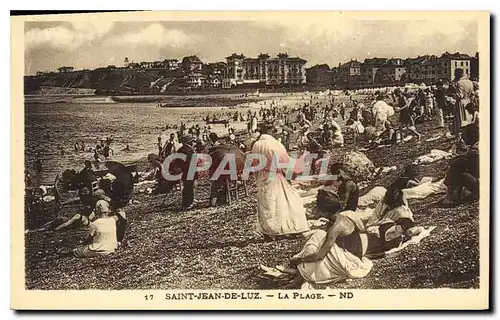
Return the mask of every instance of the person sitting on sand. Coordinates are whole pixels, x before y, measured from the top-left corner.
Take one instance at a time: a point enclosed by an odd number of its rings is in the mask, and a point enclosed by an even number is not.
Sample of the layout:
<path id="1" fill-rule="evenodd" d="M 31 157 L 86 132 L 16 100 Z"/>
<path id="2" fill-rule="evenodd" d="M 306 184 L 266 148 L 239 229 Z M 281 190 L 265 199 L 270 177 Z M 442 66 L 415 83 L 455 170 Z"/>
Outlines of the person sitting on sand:
<path id="1" fill-rule="evenodd" d="M 89 224 L 90 237 L 87 241 L 92 243 L 82 246 L 76 248 L 71 251 L 59 254 L 59 258 L 72 256 L 80 258 L 87 258 L 110 254 L 115 252 L 118 247 L 116 224 L 117 216 L 111 217 L 110 214 L 110 207 L 108 202 L 104 200 L 99 200 L 96 204 L 95 212 L 97 219 Z"/>
<path id="2" fill-rule="evenodd" d="M 162 163 L 160 158 L 155 154 L 149 154 L 147 158 L 151 170 L 144 175 L 143 178 L 145 181 L 154 180 L 158 180 L 157 185 L 153 189 L 153 194 L 164 193 L 166 185 L 166 181 L 163 177 L 161 172 L 162 168 Z"/>
<path id="3" fill-rule="evenodd" d="M 351 132 L 352 134 L 352 138 L 353 142 L 351 143 L 355 144 L 358 139 L 358 137 L 364 134 L 365 130 L 365 128 L 361 122 L 362 121 L 357 120 L 355 121 L 349 118 L 346 122 L 346 129 L 348 133 Z"/>
<path id="4" fill-rule="evenodd" d="M 100 157 L 98 151 L 99 153 L 99 149 L 96 148 L 94 151 L 94 155 L 93 156 L 96 163 L 100 163 Z"/>
<path id="5" fill-rule="evenodd" d="M 305 125 L 300 128 L 299 135 L 296 143 L 297 143 L 299 150 L 307 150 L 309 146 L 310 142 L 309 136 L 311 132 L 309 131 L 310 127 L 309 125 Z"/>
<path id="6" fill-rule="evenodd" d="M 413 214 L 407 203 L 403 190 L 395 188 L 389 188 L 386 192 L 382 201 L 378 203 L 370 217 L 366 219 L 365 227 L 375 226 L 379 224 L 388 219 L 394 221 L 395 221 L 401 218 L 407 218 L 413 221 Z"/>
<path id="7" fill-rule="evenodd" d="M 476 103 L 473 102 L 469 102 L 465 108 L 466 110 L 472 117 L 471 123 L 475 125 L 479 126 L 479 111 Z"/>
<path id="8" fill-rule="evenodd" d="M 331 130 L 332 138 L 330 145 L 333 147 L 342 147 L 344 144 L 344 139 L 343 137 L 341 128 L 331 115 L 328 115 L 326 119 L 325 125 L 329 124 L 328 125 L 329 130 Z"/>
<path id="9" fill-rule="evenodd" d="M 321 134 L 320 139 L 322 144 L 325 148 L 329 148 L 333 143 L 333 130 L 328 123 L 324 123 L 326 124 L 320 126 L 321 132 Z"/>
<path id="10" fill-rule="evenodd" d="M 299 121 L 299 126 L 302 127 L 309 126 L 307 127 L 312 127 L 312 124 L 307 118 L 303 112 L 299 113 L 300 118 Z"/>
<path id="11" fill-rule="evenodd" d="M 99 180 L 99 187 L 98 191 L 103 191 L 104 193 L 103 199 L 110 203 L 112 215 L 116 215 L 117 233 L 117 239 L 120 244 L 123 241 L 128 223 L 125 212 L 123 208 L 129 203 L 129 197 L 133 189 L 133 186 L 128 185 L 126 181 L 120 179 L 109 173 Z"/>
<path id="12" fill-rule="evenodd" d="M 444 183 L 447 187 L 447 194 L 443 202 L 446 204 L 457 205 L 460 201 L 464 199 L 463 194 L 464 189 L 469 192 L 473 201 L 479 199 L 479 129 L 475 124 L 471 124 L 461 128 L 462 134 L 461 133 L 462 139 L 467 148 L 467 151 L 450 160 L 449 167 Z"/>
<path id="13" fill-rule="evenodd" d="M 364 108 L 364 104 L 360 103 L 354 105 L 353 108 L 349 114 L 349 116 L 348 120 L 350 120 L 353 122 L 360 121 L 361 123 L 363 122 L 362 115 L 361 113 Z"/>
<path id="14" fill-rule="evenodd" d="M 396 144 L 397 142 L 397 134 L 396 129 L 390 120 L 387 120 L 384 125 L 385 129 L 380 135 L 376 141 L 375 142 L 376 144 L 381 145 L 387 145 Z"/>
<path id="15" fill-rule="evenodd" d="M 227 142 L 231 144 L 235 144 L 236 137 L 234 133 L 234 129 L 232 128 L 231 128 L 228 130 L 229 134 L 227 138 Z"/>
<path id="16" fill-rule="evenodd" d="M 340 183 L 337 188 L 337 192 L 341 206 L 339 212 L 347 210 L 356 211 L 358 205 L 359 195 L 359 189 L 357 185 L 353 179 L 349 176 L 343 167 L 343 164 L 339 163 L 336 163 L 331 166 L 330 170 L 331 174 L 337 176 L 337 181 Z"/>

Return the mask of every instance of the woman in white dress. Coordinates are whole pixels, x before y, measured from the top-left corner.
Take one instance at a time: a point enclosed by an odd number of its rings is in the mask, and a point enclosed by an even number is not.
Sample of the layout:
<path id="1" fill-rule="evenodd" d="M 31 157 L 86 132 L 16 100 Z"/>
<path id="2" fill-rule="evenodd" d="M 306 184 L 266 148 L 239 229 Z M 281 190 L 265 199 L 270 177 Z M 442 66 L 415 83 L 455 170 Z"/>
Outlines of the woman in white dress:
<path id="1" fill-rule="evenodd" d="M 301 234 L 309 230 L 302 200 L 297 192 L 286 179 L 286 171 L 283 169 L 274 169 L 272 163 L 274 156 L 281 163 L 286 163 L 291 160 L 284 146 L 276 139 L 268 133 L 272 128 L 272 126 L 266 126 L 261 129 L 261 137 L 254 143 L 251 153 L 263 155 L 267 160 L 266 167 L 256 172 L 258 209 L 257 230 L 264 235 L 271 236 Z"/>

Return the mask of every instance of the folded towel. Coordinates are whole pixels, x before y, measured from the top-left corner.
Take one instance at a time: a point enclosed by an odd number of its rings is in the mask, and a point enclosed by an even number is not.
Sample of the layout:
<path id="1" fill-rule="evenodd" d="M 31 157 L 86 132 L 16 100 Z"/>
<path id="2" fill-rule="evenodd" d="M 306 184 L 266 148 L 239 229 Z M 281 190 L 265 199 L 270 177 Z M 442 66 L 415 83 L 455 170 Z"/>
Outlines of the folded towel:
<path id="1" fill-rule="evenodd" d="M 427 142 L 435 141 L 441 138 L 443 136 L 441 135 L 436 135 L 432 137 L 425 140 Z"/>
<path id="2" fill-rule="evenodd" d="M 452 158 L 452 154 L 448 152 L 436 149 L 434 149 L 428 154 L 419 157 L 412 163 L 417 165 L 420 164 L 427 164 L 435 162 L 440 160 Z"/>

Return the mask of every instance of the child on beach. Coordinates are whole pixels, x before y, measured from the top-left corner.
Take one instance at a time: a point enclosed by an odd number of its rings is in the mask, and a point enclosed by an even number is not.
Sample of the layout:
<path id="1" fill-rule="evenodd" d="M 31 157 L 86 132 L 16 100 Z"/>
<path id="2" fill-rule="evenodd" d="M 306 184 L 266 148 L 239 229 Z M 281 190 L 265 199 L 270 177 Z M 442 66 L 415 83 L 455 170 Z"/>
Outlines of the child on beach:
<path id="1" fill-rule="evenodd" d="M 418 100 L 414 99 L 409 100 L 403 95 L 399 89 L 395 90 L 395 95 L 398 102 L 397 105 L 396 110 L 400 112 L 401 129 L 405 128 L 409 131 L 414 135 L 420 140 L 421 135 L 416 129 L 415 124 L 417 116 L 417 111 L 418 107 L 419 109 Z"/>
<path id="2" fill-rule="evenodd" d="M 64 252 L 59 255 L 59 257 L 67 257 L 72 256 L 80 258 L 85 258 L 94 257 L 102 255 L 107 255 L 115 252 L 118 246 L 116 228 L 117 217 L 109 217 L 110 210 L 109 203 L 104 200 L 97 201 L 95 213 L 98 219 L 89 224 L 89 240 L 90 244 L 78 247 L 68 252 Z"/>

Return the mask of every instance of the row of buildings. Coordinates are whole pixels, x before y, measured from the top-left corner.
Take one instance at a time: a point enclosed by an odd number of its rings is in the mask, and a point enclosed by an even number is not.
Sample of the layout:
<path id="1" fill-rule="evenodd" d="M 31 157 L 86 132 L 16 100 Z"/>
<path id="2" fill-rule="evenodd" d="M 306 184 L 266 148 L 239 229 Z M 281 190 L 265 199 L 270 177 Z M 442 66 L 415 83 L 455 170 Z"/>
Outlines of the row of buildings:
<path id="1" fill-rule="evenodd" d="M 291 57 L 286 53 L 279 53 L 274 59 L 267 54 L 261 54 L 256 58 L 245 57 L 243 54 L 234 53 L 230 56 L 226 57 L 227 65 L 227 73 L 222 86 L 227 88 L 242 85 L 268 85 L 272 86 L 281 85 L 301 85 L 306 83 L 306 75 L 305 66 L 307 61 L 298 57 Z"/>
<path id="2" fill-rule="evenodd" d="M 404 59 L 398 58 L 370 58 L 363 61 L 352 60 L 333 68 L 325 64 L 318 65 L 305 69 L 307 61 L 298 57 L 292 57 L 285 53 L 279 53 L 275 58 L 266 53 L 262 53 L 255 57 L 247 57 L 242 54 L 233 53 L 227 57 L 224 62 L 204 63 L 195 55 L 187 56 L 180 61 L 176 59 L 166 59 L 161 61 L 145 62 L 136 63 L 125 58 L 122 68 L 111 65 L 103 69 L 165 70 L 173 73 L 173 77 L 180 78 L 186 87 L 193 88 L 215 88 L 285 86 L 301 86 L 306 84 L 311 87 L 327 87 L 352 88 L 402 84 L 410 82 L 415 83 L 434 83 L 439 79 L 452 80 L 455 68 L 462 68 L 473 80 L 478 78 L 478 71 L 479 57 L 478 53 L 472 57 L 465 54 L 444 52 L 441 56 L 427 55 Z M 60 67 L 58 72 L 74 72 L 73 67 Z"/>
<path id="3" fill-rule="evenodd" d="M 434 83 L 438 80 L 453 80 L 455 69 L 459 68 L 463 69 L 468 76 L 473 79 L 478 79 L 479 75 L 479 53 L 472 57 L 466 54 L 445 52 L 441 56 L 427 55 L 404 59 L 398 58 L 374 58 L 366 59 L 362 62 L 356 60 L 352 60 L 333 68 L 325 64 L 317 65 L 307 69 L 307 84 L 314 86 L 322 86 L 326 87 L 333 86 L 348 88 L 388 85 L 394 85 L 408 83 L 425 83 L 430 84 Z"/>
<path id="4" fill-rule="evenodd" d="M 261 54 L 256 58 L 247 57 L 242 54 L 234 53 L 227 57 L 225 62 L 220 62 L 204 64 L 197 56 L 192 56 L 184 57 L 179 65 L 183 72 L 187 83 L 189 87 L 217 87 L 228 88 L 242 86 L 252 87 L 275 86 L 291 86 L 302 85 L 306 83 L 306 77 L 305 66 L 307 61 L 298 57 L 291 57 L 284 53 L 279 54 L 274 59 L 267 54 Z"/>
<path id="5" fill-rule="evenodd" d="M 276 86 L 294 86 L 306 84 L 306 75 L 305 66 L 307 61 L 298 57 L 291 57 L 286 53 L 280 53 L 276 57 L 272 57 L 267 54 L 261 54 L 255 58 L 247 57 L 242 54 L 234 53 L 227 57 L 225 62 L 218 62 L 205 64 L 195 55 L 184 57 L 180 62 L 176 59 L 166 59 L 162 61 L 144 62 L 137 63 L 125 58 L 123 67 L 117 67 L 113 64 L 101 69 L 126 69 L 149 70 L 181 71 L 185 82 L 186 86 L 194 88 L 204 87 L 227 88 L 242 86 L 251 87 Z M 74 72 L 73 67 L 59 67 L 58 72 Z"/>

